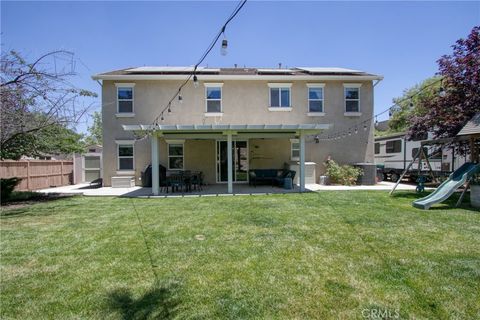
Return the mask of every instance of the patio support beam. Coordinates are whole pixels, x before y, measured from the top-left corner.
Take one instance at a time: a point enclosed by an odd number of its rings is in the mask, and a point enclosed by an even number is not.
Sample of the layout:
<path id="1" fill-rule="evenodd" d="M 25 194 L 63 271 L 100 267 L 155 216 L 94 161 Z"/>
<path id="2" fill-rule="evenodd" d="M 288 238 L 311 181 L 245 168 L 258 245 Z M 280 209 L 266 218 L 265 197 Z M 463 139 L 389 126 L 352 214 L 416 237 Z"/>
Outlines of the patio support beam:
<path id="1" fill-rule="evenodd" d="M 151 149 L 152 177 L 152 191 L 153 195 L 159 195 L 159 157 L 158 152 L 159 148 L 159 144 L 157 135 L 154 132 L 151 137 Z"/>
<path id="2" fill-rule="evenodd" d="M 300 171 L 300 192 L 304 192 L 305 190 L 305 133 L 302 131 L 300 131 L 300 153 L 299 157 L 300 161 L 299 167 Z"/>
<path id="3" fill-rule="evenodd" d="M 227 152 L 228 172 L 228 193 L 233 193 L 233 166 L 232 147 L 232 132 L 227 132 Z"/>

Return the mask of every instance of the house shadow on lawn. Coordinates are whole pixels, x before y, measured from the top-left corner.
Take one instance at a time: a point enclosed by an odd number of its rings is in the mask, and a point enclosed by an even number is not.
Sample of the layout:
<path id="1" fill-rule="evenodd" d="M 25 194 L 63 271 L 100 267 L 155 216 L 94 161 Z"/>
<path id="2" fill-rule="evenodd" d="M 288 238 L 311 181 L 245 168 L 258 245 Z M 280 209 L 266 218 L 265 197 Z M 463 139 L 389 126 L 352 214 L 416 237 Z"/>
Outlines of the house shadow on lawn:
<path id="1" fill-rule="evenodd" d="M 35 192 L 25 191 L 14 191 L 10 199 L 5 200 L 1 202 L 0 217 L 18 216 L 26 214 L 30 215 L 34 215 L 29 207 L 35 204 L 49 202 L 53 202 L 59 200 L 75 197 L 75 195 L 68 195 L 57 193 L 51 193 L 47 194 Z"/>
<path id="2" fill-rule="evenodd" d="M 177 285 L 166 285 L 154 284 L 151 288 L 138 298 L 135 298 L 131 291 L 125 288 L 117 289 L 108 293 L 107 297 L 108 305 L 108 309 L 113 312 L 120 314 L 122 320 L 136 320 L 159 319 L 172 319 L 175 317 L 176 311 L 179 305 L 179 301 L 177 295 Z"/>

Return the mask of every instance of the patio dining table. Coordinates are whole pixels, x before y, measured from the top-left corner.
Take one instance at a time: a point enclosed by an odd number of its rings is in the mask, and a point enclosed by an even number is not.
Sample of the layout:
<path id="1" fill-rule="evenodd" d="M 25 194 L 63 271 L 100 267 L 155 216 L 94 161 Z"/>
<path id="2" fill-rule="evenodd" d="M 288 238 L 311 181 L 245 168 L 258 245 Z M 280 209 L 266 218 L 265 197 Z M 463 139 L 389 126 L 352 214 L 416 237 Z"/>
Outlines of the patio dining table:
<path id="1" fill-rule="evenodd" d="M 183 192 L 192 192 L 192 186 L 193 182 L 197 182 L 197 184 L 201 184 L 201 179 L 202 171 L 181 170 L 179 171 L 171 171 L 167 172 L 166 177 L 166 190 L 168 194 L 168 187 L 171 187 L 172 193 L 176 191 L 175 190 Z"/>

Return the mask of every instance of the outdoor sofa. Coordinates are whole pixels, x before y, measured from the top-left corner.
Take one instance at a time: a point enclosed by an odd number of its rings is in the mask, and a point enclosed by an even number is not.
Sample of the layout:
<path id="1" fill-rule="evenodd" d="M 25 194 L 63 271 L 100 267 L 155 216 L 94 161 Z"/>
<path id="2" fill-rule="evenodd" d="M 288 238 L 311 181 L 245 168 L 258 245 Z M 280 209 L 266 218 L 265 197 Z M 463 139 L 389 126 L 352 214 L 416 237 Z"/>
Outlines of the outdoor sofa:
<path id="1" fill-rule="evenodd" d="M 249 172 L 249 184 L 255 186 L 262 184 L 269 184 L 273 186 L 277 185 L 283 187 L 286 178 L 291 178 L 293 182 L 296 172 L 292 170 L 284 169 L 250 169 Z"/>

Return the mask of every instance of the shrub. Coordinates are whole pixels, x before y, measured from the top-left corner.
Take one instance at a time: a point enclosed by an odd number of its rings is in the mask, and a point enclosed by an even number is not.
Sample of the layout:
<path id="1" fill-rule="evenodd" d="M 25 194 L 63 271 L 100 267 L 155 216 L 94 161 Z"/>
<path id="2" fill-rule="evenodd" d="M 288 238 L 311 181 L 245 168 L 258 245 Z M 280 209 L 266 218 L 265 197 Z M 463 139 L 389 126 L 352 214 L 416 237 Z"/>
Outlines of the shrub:
<path id="1" fill-rule="evenodd" d="M 341 166 L 332 160 L 327 160 L 325 163 L 326 169 L 326 173 L 332 183 L 336 183 L 349 186 L 355 184 L 359 176 L 363 174 L 363 170 L 349 165 L 343 165 Z"/>
<path id="2" fill-rule="evenodd" d="M 1 197 L 1 202 L 8 200 L 15 187 L 20 183 L 21 179 L 20 178 L 12 177 L 14 178 L 0 179 Z"/>

